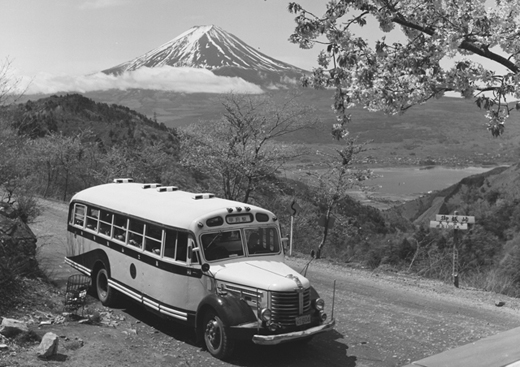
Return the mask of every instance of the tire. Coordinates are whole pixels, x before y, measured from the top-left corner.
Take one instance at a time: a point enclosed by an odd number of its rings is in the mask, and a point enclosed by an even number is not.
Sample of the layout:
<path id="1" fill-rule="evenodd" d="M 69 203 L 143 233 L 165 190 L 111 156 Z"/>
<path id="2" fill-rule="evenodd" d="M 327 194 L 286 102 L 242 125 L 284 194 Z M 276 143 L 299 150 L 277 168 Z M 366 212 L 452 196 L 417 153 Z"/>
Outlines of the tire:
<path id="1" fill-rule="evenodd" d="M 111 307 L 117 305 L 117 291 L 110 287 L 108 283 L 109 276 L 107 271 L 105 268 L 101 268 L 97 273 L 95 279 L 95 285 L 98 298 L 104 306 Z"/>
<path id="2" fill-rule="evenodd" d="M 232 354 L 234 347 L 234 341 L 230 339 L 225 329 L 224 324 L 220 318 L 216 314 L 212 309 L 205 314 L 203 323 L 204 331 L 204 341 L 206 348 L 210 354 L 217 358 L 222 360 L 227 358 Z"/>

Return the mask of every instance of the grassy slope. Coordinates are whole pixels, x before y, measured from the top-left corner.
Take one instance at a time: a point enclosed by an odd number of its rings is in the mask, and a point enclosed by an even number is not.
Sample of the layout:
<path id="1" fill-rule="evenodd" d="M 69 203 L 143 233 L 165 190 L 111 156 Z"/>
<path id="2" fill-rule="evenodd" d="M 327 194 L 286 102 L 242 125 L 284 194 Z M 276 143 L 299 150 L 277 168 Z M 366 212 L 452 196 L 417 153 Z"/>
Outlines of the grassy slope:
<path id="1" fill-rule="evenodd" d="M 485 125 L 487 121 L 483 111 L 479 110 L 472 101 L 447 97 L 414 107 L 402 115 L 390 116 L 377 112 L 370 112 L 360 108 L 351 109 L 353 121 L 349 128 L 352 135 L 359 136 L 362 141 L 371 140 L 371 150 L 368 154 L 375 158 L 379 166 L 392 166 L 402 164 L 418 164 L 429 158 L 434 158 L 439 164 L 454 165 L 488 164 L 505 163 L 516 161 L 518 143 L 520 142 L 520 125 L 512 120 L 507 126 L 506 134 L 498 138 L 492 138 Z M 168 92 L 140 90 L 93 92 L 84 94 L 88 97 L 101 102 L 122 104 L 150 117 L 156 116 L 158 121 L 170 127 L 184 126 L 194 123 L 200 124 L 220 117 L 222 113 L 220 102 L 222 96 L 211 94 L 183 94 Z M 317 130 L 302 132 L 286 138 L 290 143 L 302 143 L 314 150 L 332 146 L 332 141 L 329 133 L 331 124 L 336 120 L 331 108 L 333 91 L 302 90 L 301 103 L 315 107 L 322 124 Z M 308 157 L 299 163 L 309 163 L 314 160 Z M 269 92 L 280 96 L 284 91 Z"/>

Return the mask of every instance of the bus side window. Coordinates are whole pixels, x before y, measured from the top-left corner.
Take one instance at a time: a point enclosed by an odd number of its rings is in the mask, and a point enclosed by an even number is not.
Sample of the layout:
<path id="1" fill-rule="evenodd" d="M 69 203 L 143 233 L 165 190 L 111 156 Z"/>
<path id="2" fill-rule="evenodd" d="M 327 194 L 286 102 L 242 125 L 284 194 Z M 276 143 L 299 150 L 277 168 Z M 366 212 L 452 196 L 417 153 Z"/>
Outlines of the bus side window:
<path id="1" fill-rule="evenodd" d="M 159 256 L 161 251 L 162 235 L 162 231 L 160 227 L 150 224 L 146 224 L 145 237 L 145 250 L 153 253 Z"/>
<path id="2" fill-rule="evenodd" d="M 87 215 L 86 226 L 87 228 L 92 230 L 97 231 L 98 225 L 99 213 L 99 209 L 88 207 L 87 211 Z"/>
<path id="3" fill-rule="evenodd" d="M 104 210 L 101 210 L 100 213 L 99 229 L 99 233 L 103 234 L 107 236 L 111 236 L 112 220 L 113 214 Z"/>
<path id="4" fill-rule="evenodd" d="M 187 257 L 188 237 L 188 233 L 183 232 L 179 232 L 178 235 L 177 245 L 176 260 L 186 262 Z"/>
<path id="5" fill-rule="evenodd" d="M 170 230 L 166 230 L 165 233 L 166 237 L 164 243 L 164 257 L 166 257 L 174 259 L 175 257 L 175 251 L 177 239 L 177 231 Z"/>
<path id="6" fill-rule="evenodd" d="M 142 247 L 143 239 L 144 227 L 144 223 L 140 221 L 134 219 L 130 219 L 129 223 L 128 238 L 128 244 L 141 248 Z"/>
<path id="7" fill-rule="evenodd" d="M 72 221 L 73 219 L 73 224 L 79 226 L 83 227 L 85 219 L 85 215 L 86 209 L 85 205 L 75 204 Z"/>
<path id="8" fill-rule="evenodd" d="M 114 214 L 113 236 L 116 239 L 125 242 L 126 237 L 127 219 L 126 217 L 116 214 Z"/>

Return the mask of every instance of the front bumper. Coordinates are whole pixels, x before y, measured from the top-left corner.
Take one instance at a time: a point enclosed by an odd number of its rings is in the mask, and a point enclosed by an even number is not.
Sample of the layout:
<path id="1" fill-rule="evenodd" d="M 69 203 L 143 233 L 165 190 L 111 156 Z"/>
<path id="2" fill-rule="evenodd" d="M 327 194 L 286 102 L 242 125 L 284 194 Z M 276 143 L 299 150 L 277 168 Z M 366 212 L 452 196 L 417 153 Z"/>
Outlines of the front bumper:
<path id="1" fill-rule="evenodd" d="M 292 332 L 283 334 L 269 335 L 254 335 L 252 340 L 255 344 L 264 345 L 274 345 L 287 342 L 294 341 L 319 334 L 325 332 L 332 330 L 335 324 L 335 320 L 333 319 L 328 322 L 305 330 Z"/>

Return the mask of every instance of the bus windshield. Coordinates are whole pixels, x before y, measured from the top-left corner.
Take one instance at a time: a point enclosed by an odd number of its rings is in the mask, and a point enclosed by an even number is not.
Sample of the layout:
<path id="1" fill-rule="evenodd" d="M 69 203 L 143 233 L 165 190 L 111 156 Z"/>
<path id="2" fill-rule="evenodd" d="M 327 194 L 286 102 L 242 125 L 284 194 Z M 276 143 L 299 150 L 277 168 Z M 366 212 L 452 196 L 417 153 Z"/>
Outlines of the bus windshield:
<path id="1" fill-rule="evenodd" d="M 208 261 L 221 259 L 230 257 L 243 256 L 244 254 L 241 232 L 237 229 L 232 231 L 221 231 L 217 233 L 204 234 L 201 238 L 202 240 L 202 244 L 205 257 Z"/>
<path id="2" fill-rule="evenodd" d="M 202 246 L 205 258 L 209 261 L 222 259 L 232 257 L 244 256 L 244 250 L 243 243 L 247 243 L 247 252 L 249 256 L 253 256 L 265 254 L 275 254 L 280 252 L 280 246 L 278 232 L 276 227 L 263 227 L 261 228 L 249 228 L 241 230 L 222 231 L 214 233 L 204 234 L 201 237 Z M 244 237 L 244 242 L 242 240 Z"/>

